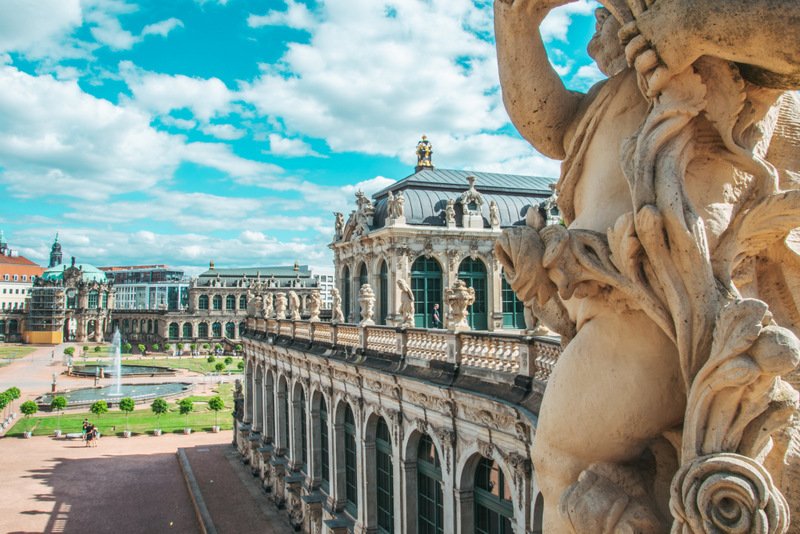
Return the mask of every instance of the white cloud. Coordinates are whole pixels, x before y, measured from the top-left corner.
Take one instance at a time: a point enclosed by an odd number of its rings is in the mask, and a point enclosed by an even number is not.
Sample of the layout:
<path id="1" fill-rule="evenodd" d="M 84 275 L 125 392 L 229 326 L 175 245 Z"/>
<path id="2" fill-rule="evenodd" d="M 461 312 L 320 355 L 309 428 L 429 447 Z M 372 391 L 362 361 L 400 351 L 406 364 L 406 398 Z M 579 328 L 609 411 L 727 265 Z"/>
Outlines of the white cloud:
<path id="1" fill-rule="evenodd" d="M 550 12 L 540 26 L 540 31 L 542 38 L 545 42 L 556 40 L 567 42 L 567 33 L 571 24 L 573 15 L 589 15 L 599 6 L 598 2 L 591 0 L 581 0 L 555 8 Z"/>
<path id="2" fill-rule="evenodd" d="M 246 134 L 245 130 L 235 128 L 232 124 L 207 124 L 200 127 L 201 131 L 216 138 L 224 140 L 234 140 L 242 138 Z"/>
<path id="3" fill-rule="evenodd" d="M 178 27 L 184 27 L 183 23 L 178 18 L 171 18 L 166 20 L 145 26 L 141 33 L 142 38 L 147 35 L 160 35 L 165 38 L 169 33 L 169 32 Z"/>
<path id="4" fill-rule="evenodd" d="M 261 16 L 252 14 L 248 17 L 247 22 L 248 26 L 255 28 L 265 26 L 287 26 L 294 29 L 306 30 L 312 27 L 315 20 L 305 4 L 291 0 L 286 1 L 287 6 L 286 11 L 281 11 L 271 10 L 265 15 Z"/>
<path id="5" fill-rule="evenodd" d="M 238 156 L 233 153 L 230 146 L 226 144 L 193 142 L 186 145 L 181 149 L 181 155 L 183 159 L 209 167 L 217 169 L 242 182 L 249 185 L 260 185 L 268 188 L 282 172 L 281 168 L 275 165 L 246 159 Z"/>
<path id="6" fill-rule="evenodd" d="M 166 114 L 173 110 L 190 109 L 198 120 L 206 122 L 215 116 L 226 115 L 230 109 L 230 104 L 233 94 L 219 78 L 202 79 L 179 75 L 167 75 L 141 71 L 129 61 L 124 61 L 119 64 L 120 73 L 132 92 L 135 105 L 160 115 Z"/>
<path id="7" fill-rule="evenodd" d="M 0 52 L 14 51 L 23 52 L 31 52 L 36 51 L 37 56 L 42 53 L 46 43 L 62 39 L 83 23 L 80 0 L 24 0 L 22 1 L 4 1 L 0 18 Z"/>
<path id="8" fill-rule="evenodd" d="M 579 67 L 572 79 L 572 85 L 574 85 L 577 90 L 587 90 L 598 81 L 606 78 L 606 75 L 601 72 L 596 63 L 593 63 Z"/>
<path id="9" fill-rule="evenodd" d="M 189 120 L 178 118 L 173 117 L 169 115 L 164 115 L 159 118 L 161 123 L 167 126 L 173 126 L 177 128 L 185 130 L 189 130 L 193 129 L 197 126 L 197 122 L 193 120 Z"/>
<path id="10" fill-rule="evenodd" d="M 306 156 L 321 157 L 321 155 L 316 152 L 306 143 L 300 139 L 283 138 L 280 134 L 269 134 L 268 138 L 270 146 L 269 152 L 274 155 L 278 156 L 295 157 L 302 157 Z"/>

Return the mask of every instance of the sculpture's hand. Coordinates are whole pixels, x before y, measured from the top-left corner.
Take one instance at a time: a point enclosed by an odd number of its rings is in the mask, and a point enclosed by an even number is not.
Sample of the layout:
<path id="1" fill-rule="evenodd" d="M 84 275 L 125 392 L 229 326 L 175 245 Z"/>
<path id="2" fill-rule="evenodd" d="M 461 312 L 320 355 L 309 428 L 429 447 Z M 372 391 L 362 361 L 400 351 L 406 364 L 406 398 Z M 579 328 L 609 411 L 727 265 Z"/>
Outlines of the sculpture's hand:
<path id="1" fill-rule="evenodd" d="M 658 55 L 651 45 L 640 32 L 635 20 L 624 25 L 619 32 L 619 37 L 625 45 L 625 51 L 628 64 L 636 70 L 639 75 L 639 81 L 643 84 L 642 91 L 650 98 L 655 98 L 674 74 L 661 61 Z"/>

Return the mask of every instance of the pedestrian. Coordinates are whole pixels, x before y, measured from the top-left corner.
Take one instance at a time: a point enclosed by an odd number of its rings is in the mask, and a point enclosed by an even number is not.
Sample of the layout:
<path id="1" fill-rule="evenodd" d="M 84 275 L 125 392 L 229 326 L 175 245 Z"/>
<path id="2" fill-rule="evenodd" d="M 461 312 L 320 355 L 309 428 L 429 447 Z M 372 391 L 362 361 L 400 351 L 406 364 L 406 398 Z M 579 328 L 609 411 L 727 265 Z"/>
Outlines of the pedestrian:
<path id="1" fill-rule="evenodd" d="M 91 436 L 92 446 L 97 447 L 99 443 L 99 429 L 95 426 L 92 427 Z"/>
<path id="2" fill-rule="evenodd" d="M 87 423 L 86 429 L 84 434 L 85 446 L 90 448 L 92 440 L 93 425 Z"/>
<path id="3" fill-rule="evenodd" d="M 88 419 L 84 419 L 84 421 L 82 427 L 82 431 L 84 438 L 85 438 L 89 424 Z"/>
<path id="4" fill-rule="evenodd" d="M 441 323 L 439 309 L 439 305 L 437 302 L 433 307 L 432 316 L 433 328 L 440 328 Z"/>

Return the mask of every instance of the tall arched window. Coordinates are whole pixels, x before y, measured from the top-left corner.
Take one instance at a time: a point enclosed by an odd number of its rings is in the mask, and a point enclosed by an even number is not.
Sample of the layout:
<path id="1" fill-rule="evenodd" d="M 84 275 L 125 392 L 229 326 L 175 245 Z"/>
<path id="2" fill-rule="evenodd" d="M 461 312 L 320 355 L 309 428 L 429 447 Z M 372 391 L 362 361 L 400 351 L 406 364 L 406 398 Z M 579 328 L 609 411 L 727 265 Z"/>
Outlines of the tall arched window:
<path id="1" fill-rule="evenodd" d="M 421 436 L 417 451 L 417 479 L 418 493 L 417 498 L 418 510 L 418 534 L 444 534 L 442 477 L 442 473 L 437 452 L 434 444 L 428 435 Z"/>
<path id="2" fill-rule="evenodd" d="M 320 444 L 321 460 L 320 464 L 321 470 L 321 488 L 325 493 L 329 493 L 330 477 L 330 470 L 329 459 L 330 455 L 328 425 L 328 416 L 325 398 L 320 394 L 319 406 L 320 420 Z"/>
<path id="3" fill-rule="evenodd" d="M 389 429 L 385 421 L 382 417 L 378 419 L 376 430 L 376 480 L 377 516 L 378 532 L 382 534 L 394 534 L 394 513 L 392 448 Z"/>
<path id="4" fill-rule="evenodd" d="M 458 278 L 464 281 L 468 287 L 472 287 L 475 291 L 475 302 L 468 308 L 469 314 L 467 319 L 472 330 L 487 330 L 488 326 L 488 316 L 487 277 L 486 268 L 483 262 L 479 259 L 466 258 L 461 263 L 458 273 Z"/>
<path id="5" fill-rule="evenodd" d="M 207 323 L 200 323 L 198 326 L 198 337 L 201 338 L 208 338 L 208 327 Z"/>
<path id="6" fill-rule="evenodd" d="M 235 336 L 235 326 L 233 322 L 227 322 L 225 326 L 225 334 L 227 338 L 233 339 Z"/>
<path id="7" fill-rule="evenodd" d="M 221 337 L 222 335 L 222 327 L 221 323 L 217 322 L 216 322 L 212 324 L 212 336 L 215 337 Z"/>
<path id="8" fill-rule="evenodd" d="M 226 297 L 225 308 L 226 310 L 230 311 L 235 310 L 236 304 L 236 297 L 233 295 L 229 295 Z"/>
<path id="9" fill-rule="evenodd" d="M 496 462 L 482 457 L 476 469 L 474 487 L 475 519 L 475 532 L 479 534 L 512 534 L 511 521 L 514 517 L 512 498 L 508 484 L 502 471 Z"/>
<path id="10" fill-rule="evenodd" d="M 108 291 L 103 291 L 101 297 L 101 308 L 106 309 L 108 309 Z"/>
<path id="11" fill-rule="evenodd" d="M 378 313 L 380 325 L 386 325 L 386 321 L 388 312 L 388 269 L 386 261 L 382 261 L 380 266 L 379 275 Z"/>
<path id="12" fill-rule="evenodd" d="M 152 333 L 153 328 L 153 324 L 152 320 L 148 320 L 147 327 L 147 333 Z"/>
<path id="13" fill-rule="evenodd" d="M 300 400 L 299 412 L 300 422 L 299 420 L 300 434 L 300 449 L 301 471 L 305 474 L 309 473 L 307 469 L 308 465 L 307 429 L 306 418 L 307 413 L 306 408 L 306 400 L 304 391 L 301 386 L 299 394 L 299 402 Z"/>
<path id="14" fill-rule="evenodd" d="M 359 291 L 362 286 L 369 283 L 368 280 L 368 274 L 366 264 L 362 263 L 359 270 L 359 281 L 357 289 L 356 287 L 356 292 Z"/>
<path id="15" fill-rule="evenodd" d="M 192 324 L 187 322 L 183 324 L 182 329 L 182 337 L 185 338 L 191 338 L 192 336 Z"/>
<path id="16" fill-rule="evenodd" d="M 10 334 L 14 334 L 18 333 L 18 323 L 17 319 L 11 319 L 10 321 L 9 319 L 8 329 L 8 333 Z"/>
<path id="17" fill-rule="evenodd" d="M 243 295 L 239 297 L 239 309 L 242 310 L 246 310 L 247 306 L 247 299 L 245 295 Z"/>
<path id="18" fill-rule="evenodd" d="M 216 295 L 215 297 L 214 295 L 212 302 L 212 306 L 213 310 L 221 310 L 222 308 L 222 298 L 220 295 Z"/>
<path id="19" fill-rule="evenodd" d="M 432 319 L 433 305 L 442 303 L 442 268 L 436 259 L 420 256 L 411 266 L 411 287 L 415 301 L 415 327 L 428 328 L 433 326 Z"/>
<path id="20" fill-rule="evenodd" d="M 89 309 L 94 309 L 98 308 L 99 300 L 99 292 L 96 290 L 91 290 L 88 295 L 88 302 L 87 304 Z"/>
<path id="21" fill-rule="evenodd" d="M 506 280 L 504 275 L 501 274 L 502 295 L 503 327 L 507 329 L 526 329 L 524 317 L 524 303 L 517 298 L 516 295 Z"/>
<path id="22" fill-rule="evenodd" d="M 209 297 L 206 295 L 200 295 L 198 298 L 198 309 L 201 310 L 208 310 L 209 308 Z"/>
<path id="23" fill-rule="evenodd" d="M 355 420 L 351 407 L 347 405 L 345 411 L 344 430 L 345 476 L 345 494 L 346 502 L 345 509 L 353 518 L 357 518 L 358 512 L 358 507 L 357 500 L 358 496 L 357 463 L 356 436 Z"/>
<path id="24" fill-rule="evenodd" d="M 342 297 L 343 301 L 342 303 L 343 307 L 342 310 L 344 317 L 346 323 L 349 320 L 351 311 L 351 290 L 350 271 L 349 267 L 345 266 L 343 273 L 343 293 Z"/>
<path id="25" fill-rule="evenodd" d="M 285 379 L 282 379 L 279 391 L 279 402 L 283 402 L 280 407 L 282 420 L 280 426 L 282 444 L 285 451 L 286 458 L 291 458 L 291 444 L 290 435 L 289 412 L 289 395 L 287 385 Z"/>
<path id="26" fill-rule="evenodd" d="M 173 322 L 169 324 L 168 331 L 168 335 L 169 339 L 177 339 L 179 336 L 179 325 L 175 322 Z"/>

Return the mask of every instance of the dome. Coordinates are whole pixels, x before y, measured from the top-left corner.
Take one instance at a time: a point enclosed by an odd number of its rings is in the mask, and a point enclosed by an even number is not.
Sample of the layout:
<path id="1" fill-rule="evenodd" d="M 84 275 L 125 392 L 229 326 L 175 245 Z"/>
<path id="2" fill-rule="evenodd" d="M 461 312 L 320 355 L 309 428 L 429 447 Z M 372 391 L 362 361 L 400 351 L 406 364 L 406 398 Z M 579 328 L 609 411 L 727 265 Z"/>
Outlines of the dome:
<path id="1" fill-rule="evenodd" d="M 75 263 L 74 267 L 82 271 L 82 281 L 87 282 L 96 281 L 100 283 L 104 283 L 107 282 L 107 278 L 106 273 L 100 270 L 92 265 L 84 263 Z M 63 280 L 65 270 L 72 269 L 71 265 L 62 264 L 50 268 L 44 271 L 42 275 L 42 279 L 47 280 Z"/>

